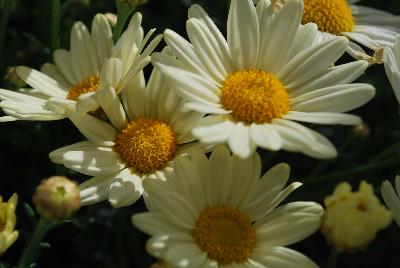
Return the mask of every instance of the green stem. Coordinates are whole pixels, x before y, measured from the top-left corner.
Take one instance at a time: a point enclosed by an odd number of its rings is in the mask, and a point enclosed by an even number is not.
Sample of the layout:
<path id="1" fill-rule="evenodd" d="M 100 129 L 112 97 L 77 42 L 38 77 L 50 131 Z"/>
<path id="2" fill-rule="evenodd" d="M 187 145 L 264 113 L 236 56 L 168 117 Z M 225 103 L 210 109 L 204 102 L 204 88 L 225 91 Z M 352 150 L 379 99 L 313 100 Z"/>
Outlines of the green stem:
<path id="1" fill-rule="evenodd" d="M 333 173 L 328 175 L 322 176 L 312 177 L 307 180 L 306 183 L 316 183 L 321 182 L 319 183 L 325 182 L 332 179 L 339 178 L 345 178 L 348 180 L 352 177 L 356 175 L 366 174 L 367 173 L 376 170 L 393 166 L 398 165 L 400 158 L 400 154 L 399 154 L 385 160 L 364 165 L 358 166 L 358 167 L 345 170 Z"/>
<path id="2" fill-rule="evenodd" d="M 339 255 L 339 251 L 337 251 L 333 246 L 332 248 L 329 256 L 327 268 L 336 268 L 337 260 Z"/>
<path id="3" fill-rule="evenodd" d="M 391 145 L 382 151 L 375 155 L 371 158 L 370 158 L 369 162 L 375 162 L 375 161 L 383 159 L 390 155 L 399 151 L 400 147 L 400 142 L 398 142 L 396 143 Z"/>
<path id="4" fill-rule="evenodd" d="M 132 13 L 133 13 L 134 9 L 129 7 L 129 6 L 122 3 L 118 0 L 116 0 L 117 6 L 117 22 L 113 32 L 113 36 L 114 42 L 117 42 L 123 30 L 127 20 Z"/>
<path id="5" fill-rule="evenodd" d="M 0 22 L 0 56 L 3 57 L 3 52 L 5 40 L 5 37 L 8 23 L 12 10 L 13 4 L 13 0 L 4 0 L 2 14 Z"/>
<path id="6" fill-rule="evenodd" d="M 60 0 L 52 0 L 52 19 L 51 38 L 51 45 L 52 51 L 53 51 L 58 48 L 59 48 L 60 40 L 60 17 L 61 13 Z"/>
<path id="7" fill-rule="evenodd" d="M 28 268 L 35 260 L 40 249 L 41 245 L 41 243 L 46 233 L 52 225 L 53 223 L 54 222 L 41 218 L 39 222 L 31 239 L 26 247 L 18 264 L 17 268 Z"/>

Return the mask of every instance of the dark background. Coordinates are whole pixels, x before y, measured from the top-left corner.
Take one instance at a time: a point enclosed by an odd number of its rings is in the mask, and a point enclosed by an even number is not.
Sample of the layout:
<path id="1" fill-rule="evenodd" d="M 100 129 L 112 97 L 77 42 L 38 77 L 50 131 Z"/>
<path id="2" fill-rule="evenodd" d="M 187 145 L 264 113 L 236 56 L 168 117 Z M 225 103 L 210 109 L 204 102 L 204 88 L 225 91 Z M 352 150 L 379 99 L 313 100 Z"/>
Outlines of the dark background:
<path id="1" fill-rule="evenodd" d="M 291 196 L 291 200 L 313 200 L 322 203 L 324 197 L 332 192 L 336 184 L 342 181 L 348 181 L 356 187 L 362 179 L 373 184 L 378 196 L 381 182 L 385 179 L 393 180 L 400 169 L 396 160 L 379 169 L 380 161 L 398 156 L 400 146 L 399 107 L 384 72 L 382 64 L 369 68 L 359 81 L 373 84 L 377 90 L 376 98 L 355 113 L 361 115 L 370 129 L 370 134 L 364 138 L 357 137 L 351 127 L 333 126 L 312 126 L 330 139 L 340 150 L 340 158 L 328 161 L 317 161 L 303 155 L 282 152 L 270 153 L 261 150 L 264 171 L 277 162 L 287 161 L 292 167 L 292 179 L 303 181 L 305 185 Z M 148 267 L 154 260 L 144 252 L 144 245 L 147 237 L 132 226 L 129 220 L 132 214 L 145 209 L 142 201 L 130 207 L 114 210 L 106 202 L 81 209 L 71 223 L 63 225 L 48 234 L 46 241 L 50 243 L 50 248 L 44 249 L 38 261 L 38 267 L 79 268 L 87 267 L 106 268 Z M 32 195 L 37 184 L 44 178 L 54 175 L 65 175 L 80 182 L 87 179 L 82 175 L 51 163 L 48 158 L 48 152 L 84 139 L 68 120 L 49 122 L 14 122 L 0 125 L 0 194 L 7 199 L 14 192 L 19 194 L 20 199 L 17 211 L 17 228 L 20 232 L 20 237 L 4 256 L 0 256 L 0 267 L 11 267 L 16 264 L 26 241 L 33 229 L 37 218 L 30 218 L 23 206 L 27 204 L 32 205 Z M 0 77 L 4 77 L 6 66 L 26 65 L 38 69 L 44 62 L 51 61 L 50 42 L 50 0 L 17 0 L 7 31 L 5 48 L 0 57 Z M 208 11 L 224 33 L 228 4 L 223 0 L 205 0 L 201 1 L 181 0 L 150 0 L 148 4 L 139 9 L 143 14 L 143 25 L 146 31 L 155 26 L 160 33 L 166 28 L 170 28 L 185 36 L 185 23 L 187 16 L 187 8 L 193 3 L 199 3 Z M 337 267 L 343 268 L 372 267 L 384 267 L 389 268 L 400 267 L 400 261 L 397 254 L 400 250 L 400 229 L 394 224 L 389 228 L 381 232 L 365 251 L 340 255 Z M 61 27 L 61 47 L 68 49 L 70 28 L 74 21 L 81 20 L 87 25 L 91 25 L 91 19 L 96 13 L 115 12 L 114 1 L 69 1 L 70 7 L 64 10 Z M 318 232 L 309 238 L 293 246 L 317 262 L 321 267 L 325 267 L 330 250 L 321 234 Z M 396 0 L 364 0 L 361 4 L 400 14 L 400 2 Z M 352 174 L 337 174 L 337 172 L 372 164 L 376 166 L 370 169 L 362 169 Z M 386 155 L 380 156 L 380 151 L 390 147 L 394 149 Z M 0 87 L 11 88 L 6 82 L 1 80 Z M 344 56 L 343 62 L 351 60 Z"/>

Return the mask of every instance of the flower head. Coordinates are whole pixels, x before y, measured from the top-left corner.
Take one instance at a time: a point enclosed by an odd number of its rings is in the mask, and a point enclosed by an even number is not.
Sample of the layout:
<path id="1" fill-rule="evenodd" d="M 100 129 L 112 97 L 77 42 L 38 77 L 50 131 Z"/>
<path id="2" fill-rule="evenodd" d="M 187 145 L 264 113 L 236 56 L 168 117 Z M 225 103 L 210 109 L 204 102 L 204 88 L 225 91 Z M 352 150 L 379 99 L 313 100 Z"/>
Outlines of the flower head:
<path id="1" fill-rule="evenodd" d="M 172 267 L 276 267 L 278 263 L 285 267 L 318 267 L 309 259 L 300 253 L 285 247 L 303 239 L 319 228 L 323 209 L 319 204 L 312 202 L 295 202 L 279 205 L 291 192 L 302 184 L 295 182 L 285 187 L 289 176 L 289 165 L 280 164 L 272 168 L 260 178 L 261 164 L 258 153 L 244 160 L 230 154 L 225 145 L 214 150 L 209 159 L 202 153 L 196 152 L 191 154 L 190 158 L 179 157 L 175 162 L 173 172 L 169 173 L 166 181 L 154 180 L 146 180 L 143 184 L 147 194 L 146 198 L 150 212 L 134 215 L 133 222 L 138 228 L 152 236 L 147 243 L 147 250 L 153 255 L 163 260 Z"/>
<path id="2" fill-rule="evenodd" d="M 33 198 L 38 213 L 47 219 L 54 220 L 69 219 L 80 207 L 80 199 L 78 187 L 76 183 L 63 176 L 54 176 L 47 179 L 43 180 L 37 188 Z"/>
<path id="3" fill-rule="evenodd" d="M 14 230 L 15 229 L 16 219 L 15 209 L 16 209 L 18 198 L 17 194 L 13 194 L 7 202 L 3 202 L 1 195 L 0 198 L 0 254 L 4 253 L 16 240 L 19 236 L 19 232 Z"/>
<path id="4" fill-rule="evenodd" d="M 352 251 L 366 248 L 370 242 L 374 239 L 378 231 L 387 227 L 392 222 L 391 214 L 381 203 L 374 194 L 372 186 L 364 181 L 362 181 L 357 192 L 352 192 L 349 184 L 345 182 L 339 184 L 332 195 L 325 198 L 325 212 L 322 223 L 322 231 L 329 243 L 336 247 L 339 250 L 343 250 Z"/>
<path id="5" fill-rule="evenodd" d="M 24 89 L 19 92 L 15 92 L 8 90 L 0 89 L 0 107 L 8 116 L 0 118 L 0 121 L 25 120 L 35 120 L 42 121 L 66 118 L 65 109 L 72 109 L 82 112 L 92 112 L 97 110 L 100 106 L 97 100 L 97 94 L 100 89 L 113 85 L 118 95 L 125 85 L 130 83 L 134 78 L 150 61 L 150 54 L 162 38 L 160 34 L 147 44 L 155 30 L 150 30 L 145 37 L 141 26 L 142 18 L 141 13 L 137 12 L 132 17 L 127 29 L 114 45 L 110 24 L 104 14 L 98 14 L 93 18 L 91 31 L 81 22 L 76 22 L 72 25 L 70 50 L 58 49 L 53 53 L 54 63 L 47 63 L 43 65 L 40 71 L 24 66 L 16 67 L 16 73 L 33 88 L 29 90 Z M 112 58 L 118 58 L 122 63 L 119 70 L 114 70 L 107 62 Z M 109 76 L 115 72 L 121 72 L 119 79 L 106 80 L 105 76 Z"/>
<path id="6" fill-rule="evenodd" d="M 226 40 L 203 8 L 194 4 L 189 10 L 189 18 L 187 22 L 187 31 L 190 43 L 171 30 L 166 30 L 164 35 L 166 42 L 177 58 L 158 53 L 153 54 L 152 59 L 155 66 L 170 80 L 173 87 L 187 102 L 184 107 L 207 114 L 192 131 L 193 135 L 206 144 L 227 144 L 233 153 L 243 158 L 249 157 L 258 147 L 276 151 L 282 149 L 293 152 L 300 152 L 316 158 L 331 158 L 337 155 L 336 149 L 326 138 L 300 123 L 334 124 L 353 125 L 361 123 L 360 117 L 344 113 L 367 103 L 374 95 L 375 90 L 371 85 L 351 82 L 363 73 L 369 64 L 365 61 L 360 61 L 334 66 L 335 62 L 342 56 L 348 45 L 348 39 L 341 37 L 318 42 L 318 31 L 314 24 L 301 25 L 303 10 L 302 0 L 289 0 L 277 11 L 269 1 L 261 1 L 256 8 L 250 0 L 232 0 L 229 13 Z"/>
<path id="7" fill-rule="evenodd" d="M 87 205 L 108 199 L 114 207 L 128 206 L 139 199 L 143 192 L 142 181 L 148 178 L 157 178 L 165 181 L 165 173 L 170 171 L 175 158 L 180 155 L 185 155 L 189 152 L 201 146 L 189 132 L 204 114 L 182 109 L 184 101 L 172 91 L 168 82 L 161 76 L 160 72 L 154 69 L 147 85 L 141 72 L 134 81 L 122 89 L 121 99 L 117 96 L 114 88 L 110 87 L 99 90 L 98 100 L 107 118 L 107 123 L 90 115 L 68 111 L 67 116 L 89 140 L 61 148 L 49 154 L 53 162 L 59 163 L 77 171 L 94 177 L 80 185 L 82 204 Z M 117 59 L 111 59 L 108 64 L 115 67 L 115 70 L 121 70 L 121 61 Z M 118 77 L 122 73 L 114 72 L 109 78 Z"/>

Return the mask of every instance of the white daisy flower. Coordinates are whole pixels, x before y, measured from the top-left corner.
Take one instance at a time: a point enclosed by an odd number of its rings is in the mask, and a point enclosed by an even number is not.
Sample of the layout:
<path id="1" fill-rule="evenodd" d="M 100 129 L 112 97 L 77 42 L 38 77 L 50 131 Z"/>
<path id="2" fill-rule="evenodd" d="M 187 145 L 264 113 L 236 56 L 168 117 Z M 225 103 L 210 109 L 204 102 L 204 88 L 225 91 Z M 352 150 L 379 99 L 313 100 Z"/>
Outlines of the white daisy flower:
<path id="1" fill-rule="evenodd" d="M 234 154 L 244 158 L 250 156 L 258 146 L 270 150 L 278 150 L 283 149 L 294 152 L 300 152 L 316 158 L 331 158 L 337 155 L 336 149 L 325 137 L 295 121 L 310 123 L 356 125 L 362 121 L 358 116 L 343 113 L 367 103 L 376 94 L 372 85 L 359 83 L 355 84 L 349 83 L 362 74 L 369 64 L 364 60 L 336 66 L 332 65 L 344 53 L 349 41 L 345 38 L 336 38 L 315 43 L 317 32 L 315 24 L 300 26 L 303 6 L 301 0 L 289 0 L 276 14 L 272 6 L 263 1 L 255 8 L 251 0 L 232 0 L 228 20 L 228 36 L 227 41 L 203 9 L 197 5 L 193 5 L 189 11 L 190 18 L 187 22 L 187 30 L 190 43 L 171 30 L 166 30 L 164 36 L 167 43 L 178 59 L 157 53 L 152 55 L 153 64 L 168 77 L 177 92 L 187 100 L 186 108 L 209 114 L 193 129 L 193 133 L 202 143 L 215 144 L 227 143 Z"/>
<path id="2" fill-rule="evenodd" d="M 381 192 L 384 200 L 389 209 L 392 213 L 393 217 L 398 225 L 400 226 L 400 201 L 399 197 L 400 191 L 400 176 L 396 176 L 395 183 L 396 192 L 393 187 L 388 180 L 384 181 L 381 186 Z"/>
<path id="3" fill-rule="evenodd" d="M 400 63 L 400 35 L 396 37 L 396 41 L 393 47 L 386 47 L 384 53 L 384 65 L 387 76 L 391 84 L 397 99 L 400 103 L 400 68 L 399 70 Z"/>
<path id="4" fill-rule="evenodd" d="M 319 228 L 323 209 L 319 204 L 312 202 L 294 202 L 276 207 L 293 191 L 302 184 L 295 182 L 284 188 L 288 180 L 290 169 L 287 164 L 276 165 L 260 178 L 261 163 L 258 153 L 244 160 L 231 155 L 225 146 L 219 146 L 211 155 L 209 160 L 203 153 L 193 153 L 190 160 L 186 158 L 178 158 L 175 162 L 174 172 L 169 174 L 166 181 L 146 180 L 144 185 L 148 198 L 150 212 L 133 215 L 133 222 L 138 228 L 151 236 L 147 243 L 147 251 L 154 256 L 163 260 L 172 267 L 255 267 L 259 268 L 290 267 L 318 267 L 310 259 L 298 252 L 285 247 L 307 237 Z"/>
<path id="5" fill-rule="evenodd" d="M 93 177 L 79 186 L 81 193 L 81 201 L 82 205 L 88 205 L 108 199 L 114 207 L 126 206 L 135 202 L 143 193 L 142 180 L 149 178 L 165 179 L 165 173 L 169 171 L 176 156 L 183 155 L 200 146 L 189 133 L 193 126 L 204 114 L 182 110 L 183 102 L 169 87 L 158 71 L 154 70 L 146 87 L 142 73 L 121 92 L 121 100 L 116 94 L 113 82 L 118 81 L 122 75 L 123 63 L 119 59 L 113 58 L 108 61 L 105 67 L 115 72 L 106 72 L 106 79 L 111 83 L 98 91 L 98 99 L 110 123 L 98 119 L 88 114 L 75 112 L 71 110 L 65 111 L 68 117 L 88 140 L 64 147 L 50 153 L 51 160 L 79 172 Z"/>
<path id="6" fill-rule="evenodd" d="M 302 19 L 302 23 L 316 23 L 320 32 L 319 38 L 322 40 L 337 36 L 345 36 L 351 40 L 347 49 L 347 52 L 356 59 L 367 59 L 373 63 L 382 63 L 382 48 L 386 46 L 392 46 L 395 40 L 396 35 L 400 32 L 400 17 L 387 12 L 368 7 L 356 5 L 354 5 L 362 0 L 303 0 L 304 4 L 304 13 Z M 357 44 L 360 44 L 376 52 L 373 57 L 368 56 L 364 49 Z M 285 2 L 288 0 L 270 0 L 276 7 L 280 3 Z M 261 0 L 252 0 L 257 4 Z M 269 0 L 262 0 L 268 2 Z"/>
<path id="7" fill-rule="evenodd" d="M 161 35 L 156 37 L 144 50 L 146 44 L 155 30 L 153 28 L 143 39 L 143 30 L 141 26 L 142 16 L 139 12 L 132 17 L 128 28 L 114 47 L 111 29 L 104 15 L 98 14 L 93 18 L 91 34 L 83 23 L 77 21 L 73 26 L 71 32 L 71 44 L 70 51 L 59 49 L 54 52 L 53 57 L 55 64 L 47 63 L 38 71 L 28 67 L 17 67 L 16 73 L 34 89 L 16 92 L 0 89 L 0 107 L 8 115 L 0 119 L 0 121 L 29 120 L 37 120 L 41 121 L 61 119 L 65 117 L 64 110 L 65 104 L 74 108 L 77 100 L 78 102 L 77 108 L 82 112 L 93 111 L 99 107 L 96 100 L 96 91 L 108 84 L 104 80 L 105 72 L 114 70 L 105 70 L 104 66 L 106 61 L 111 57 L 122 59 L 123 67 L 120 85 L 116 87 L 117 93 L 139 72 L 151 61 L 149 56 L 161 39 Z"/>

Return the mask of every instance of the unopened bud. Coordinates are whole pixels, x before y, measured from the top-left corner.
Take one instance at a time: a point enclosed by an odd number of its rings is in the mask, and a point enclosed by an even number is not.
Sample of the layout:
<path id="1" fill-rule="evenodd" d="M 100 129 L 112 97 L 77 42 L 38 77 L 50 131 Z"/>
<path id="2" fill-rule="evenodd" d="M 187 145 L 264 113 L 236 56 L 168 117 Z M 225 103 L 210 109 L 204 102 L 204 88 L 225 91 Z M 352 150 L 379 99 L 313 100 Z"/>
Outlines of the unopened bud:
<path id="1" fill-rule="evenodd" d="M 16 67 L 8 67 L 6 73 L 5 77 L 4 75 L 4 80 L 7 86 L 13 88 L 18 89 L 23 87 L 27 85 L 24 80 L 19 77 L 16 71 Z"/>
<path id="2" fill-rule="evenodd" d="M 357 192 L 351 192 L 351 185 L 345 182 L 338 185 L 332 195 L 325 198 L 325 213 L 323 217 L 321 230 L 330 245 L 334 246 L 337 250 L 353 252 L 353 251 L 365 249 L 368 245 L 375 237 L 378 231 L 387 227 L 392 221 L 391 213 L 383 206 L 378 198 L 374 194 L 372 186 L 364 181 L 362 181 Z"/>
<path id="3" fill-rule="evenodd" d="M 370 128 L 367 124 L 363 122 L 364 123 L 359 124 L 354 126 L 353 129 L 354 136 L 360 139 L 363 139 L 369 136 L 370 132 Z"/>
<path id="4" fill-rule="evenodd" d="M 128 6 L 133 9 L 133 8 L 137 8 L 137 7 L 146 3 L 147 3 L 148 0 L 120 0 L 121 2 L 122 3 Z"/>
<path id="5" fill-rule="evenodd" d="M 112 27 L 116 27 L 115 26 L 117 22 L 117 15 L 112 13 L 105 13 L 104 15 L 109 23 Z"/>
<path id="6" fill-rule="evenodd" d="M 63 176 L 54 176 L 47 179 L 43 180 L 37 188 L 33 198 L 36 208 L 37 212 L 42 216 L 47 219 L 52 220 L 58 220 L 67 219 L 71 217 L 80 207 L 80 192 L 76 183 Z"/>

